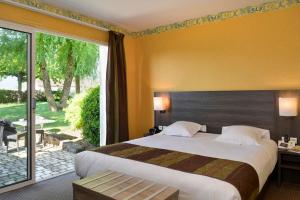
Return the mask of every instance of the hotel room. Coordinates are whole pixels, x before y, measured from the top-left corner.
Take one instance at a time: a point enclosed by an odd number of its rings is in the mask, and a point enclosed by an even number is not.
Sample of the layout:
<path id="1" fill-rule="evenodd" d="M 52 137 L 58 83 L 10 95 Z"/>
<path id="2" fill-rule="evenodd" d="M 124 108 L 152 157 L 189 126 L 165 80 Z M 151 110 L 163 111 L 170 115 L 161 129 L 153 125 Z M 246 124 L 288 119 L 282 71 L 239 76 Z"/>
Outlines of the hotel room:
<path id="1" fill-rule="evenodd" d="M 294 0 L 184 0 L 149 1 L 145 0 L 1 0 L 0 8 L 0 200 L 114 200 L 248 200 L 252 199 L 275 200 L 282 199 L 295 200 L 300 199 L 300 148 L 297 144 L 300 134 L 300 0 Z"/>

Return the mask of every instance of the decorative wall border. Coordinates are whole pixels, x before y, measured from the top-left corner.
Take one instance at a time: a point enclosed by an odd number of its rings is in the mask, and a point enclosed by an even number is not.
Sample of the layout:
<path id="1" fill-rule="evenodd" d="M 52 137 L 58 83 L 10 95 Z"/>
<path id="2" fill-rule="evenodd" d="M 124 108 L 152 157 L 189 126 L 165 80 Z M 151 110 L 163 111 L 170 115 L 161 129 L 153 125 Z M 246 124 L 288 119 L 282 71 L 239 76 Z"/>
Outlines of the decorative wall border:
<path id="1" fill-rule="evenodd" d="M 126 34 L 135 37 L 139 37 L 156 34 L 173 30 L 184 29 L 192 26 L 210 23 L 230 19 L 236 17 L 244 16 L 256 13 L 262 13 L 282 9 L 297 5 L 300 5 L 300 0 L 278 0 L 270 2 L 255 6 L 250 6 L 243 8 L 230 11 L 221 12 L 217 14 L 204 16 L 203 17 L 186 20 L 182 22 L 173 23 L 173 24 L 159 26 L 154 28 L 150 28 L 143 31 L 131 32 L 123 28 L 94 18 L 88 17 L 79 13 L 72 11 L 60 8 L 44 3 L 39 0 L 5 0 L 5 1 L 21 6 L 36 10 L 51 15 L 57 16 L 91 26 L 99 29 L 106 30 L 110 30 Z"/>
<path id="2" fill-rule="evenodd" d="M 281 9 L 290 7 L 296 5 L 300 5 L 300 0 L 279 0 L 277 1 L 269 2 L 256 6 L 249 6 L 244 8 L 238 9 L 231 11 L 220 12 L 220 13 L 213 15 L 209 15 L 198 18 L 191 19 L 180 22 L 167 25 L 164 25 L 153 28 L 147 29 L 143 31 L 135 32 L 130 32 L 130 35 L 137 37 L 141 37 L 147 35 L 151 35 L 169 31 L 174 30 L 183 29 L 196 25 L 206 24 L 208 23 L 226 20 L 231 18 L 236 17 L 244 16 L 256 13 L 262 13 Z"/>

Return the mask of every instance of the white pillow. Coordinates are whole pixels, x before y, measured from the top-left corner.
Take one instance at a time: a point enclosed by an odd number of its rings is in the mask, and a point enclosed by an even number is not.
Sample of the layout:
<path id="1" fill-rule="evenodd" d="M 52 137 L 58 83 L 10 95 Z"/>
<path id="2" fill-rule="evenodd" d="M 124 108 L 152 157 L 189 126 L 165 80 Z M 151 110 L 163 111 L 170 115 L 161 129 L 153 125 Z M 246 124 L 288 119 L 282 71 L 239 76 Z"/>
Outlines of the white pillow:
<path id="1" fill-rule="evenodd" d="M 258 145 L 260 144 L 262 139 L 268 139 L 270 138 L 270 134 L 269 130 L 262 129 L 254 127 L 249 126 L 245 126 L 239 125 L 241 126 L 231 126 L 223 127 L 222 130 L 222 134 L 216 138 L 216 141 L 228 143 L 230 143 L 242 145 Z"/>
<path id="2" fill-rule="evenodd" d="M 165 128 L 164 128 L 160 134 L 165 135 L 178 136 L 187 137 L 191 137 L 195 134 L 200 130 L 201 130 L 202 125 L 201 125 L 197 123 L 185 121 L 178 121 L 170 125 Z"/>

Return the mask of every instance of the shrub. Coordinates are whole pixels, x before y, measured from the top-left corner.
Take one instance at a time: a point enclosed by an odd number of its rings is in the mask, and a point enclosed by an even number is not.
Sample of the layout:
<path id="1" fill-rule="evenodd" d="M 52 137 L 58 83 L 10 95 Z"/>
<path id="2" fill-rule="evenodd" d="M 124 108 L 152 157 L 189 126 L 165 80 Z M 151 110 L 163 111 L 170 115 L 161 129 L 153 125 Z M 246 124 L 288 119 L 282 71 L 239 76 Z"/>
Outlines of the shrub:
<path id="1" fill-rule="evenodd" d="M 81 94 L 76 94 L 72 99 L 68 101 L 68 106 L 69 107 L 65 108 L 65 120 L 69 122 L 73 130 L 82 128 L 82 120 L 81 116 L 82 108 L 83 101 L 86 95 L 86 93 L 79 93 Z"/>
<path id="2" fill-rule="evenodd" d="M 41 102 L 47 102 L 47 100 L 44 92 L 42 91 L 36 91 L 35 93 L 35 97 L 36 101 Z"/>
<path id="3" fill-rule="evenodd" d="M 52 91 L 55 101 L 60 101 L 60 100 L 62 96 L 62 92 L 63 94 L 62 90 L 58 90 L 56 91 Z M 67 97 L 70 98 L 70 97 L 71 96 Z"/>
<path id="4" fill-rule="evenodd" d="M 36 101 L 41 102 L 47 102 L 47 97 L 46 99 L 45 92 L 43 91 L 36 91 L 35 93 L 35 97 Z M 52 91 L 52 93 L 54 97 L 55 101 L 60 101 L 62 94 L 62 90 L 58 90 L 56 91 Z M 71 99 L 71 96 L 69 95 L 68 99 Z"/>
<path id="5" fill-rule="evenodd" d="M 99 86 L 88 91 L 86 96 L 83 100 L 82 105 L 82 110 L 81 114 L 82 122 L 82 133 L 84 138 L 90 143 L 94 145 L 99 146 L 100 140 L 100 110 L 99 99 L 100 91 Z"/>
<path id="6" fill-rule="evenodd" d="M 18 91 L 10 90 L 0 90 L 0 103 L 17 103 L 18 101 Z M 21 92 L 21 102 L 25 102 L 27 97 L 27 92 L 25 91 L 26 92 Z"/>

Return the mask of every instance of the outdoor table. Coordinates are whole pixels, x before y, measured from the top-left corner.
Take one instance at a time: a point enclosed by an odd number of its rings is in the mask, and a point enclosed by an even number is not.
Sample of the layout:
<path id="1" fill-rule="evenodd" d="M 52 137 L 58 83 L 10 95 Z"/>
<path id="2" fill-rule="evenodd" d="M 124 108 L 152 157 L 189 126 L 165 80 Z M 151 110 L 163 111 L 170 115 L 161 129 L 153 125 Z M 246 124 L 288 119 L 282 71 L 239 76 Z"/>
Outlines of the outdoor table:
<path id="1" fill-rule="evenodd" d="M 47 119 L 41 118 L 36 118 L 35 121 L 35 125 L 40 125 L 41 129 L 43 129 L 43 126 L 44 124 L 53 123 L 56 121 L 54 120 Z M 24 127 L 25 130 L 27 126 L 27 120 L 20 120 L 18 121 L 12 122 L 13 125 L 16 125 Z"/>

